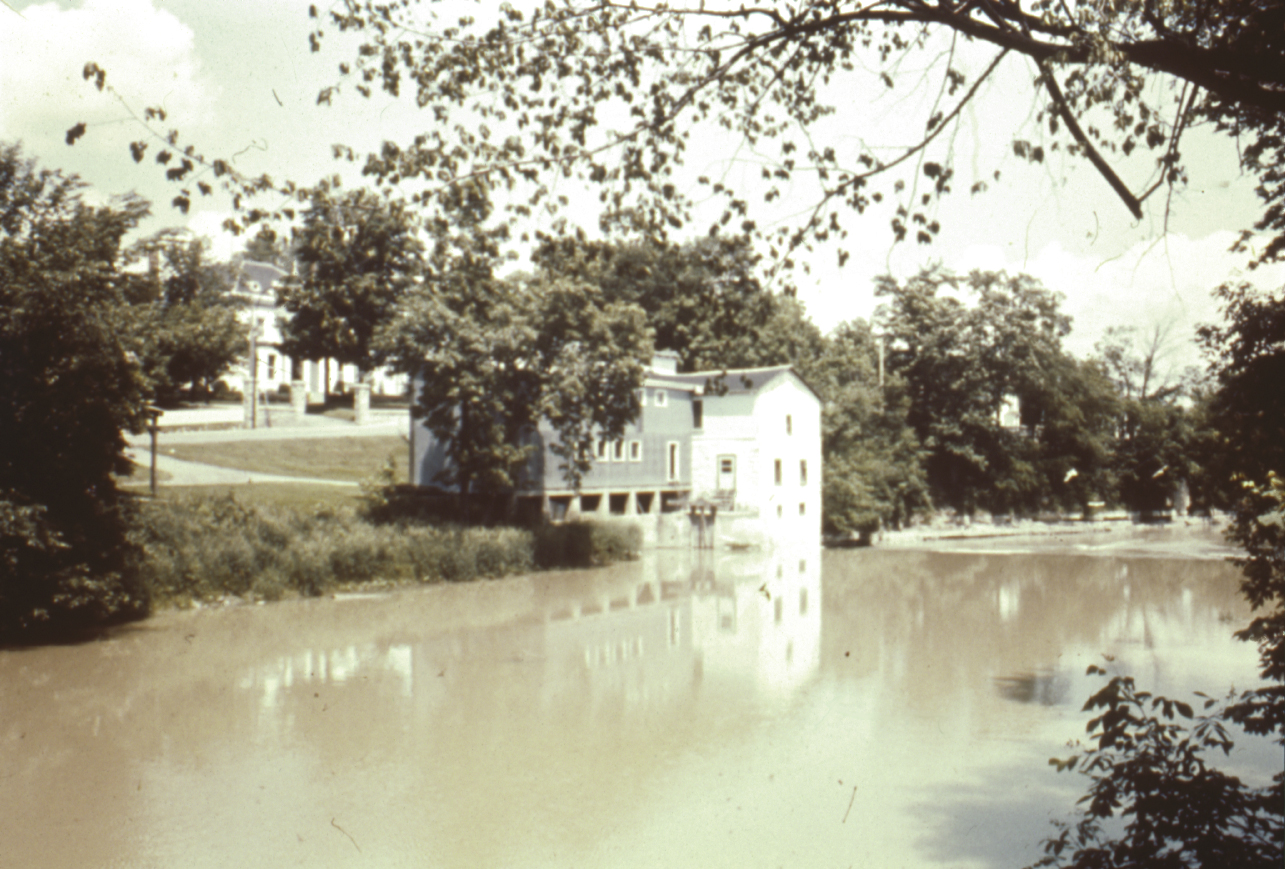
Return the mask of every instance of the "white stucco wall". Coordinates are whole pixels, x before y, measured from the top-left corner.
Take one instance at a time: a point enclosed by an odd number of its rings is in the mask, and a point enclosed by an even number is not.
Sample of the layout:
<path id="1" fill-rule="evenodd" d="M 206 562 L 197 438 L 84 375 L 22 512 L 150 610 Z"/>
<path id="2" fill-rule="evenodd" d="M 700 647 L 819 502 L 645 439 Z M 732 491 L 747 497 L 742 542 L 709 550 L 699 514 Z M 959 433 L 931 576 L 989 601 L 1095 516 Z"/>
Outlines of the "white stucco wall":
<path id="1" fill-rule="evenodd" d="M 793 373 L 785 373 L 764 387 L 757 395 L 753 412 L 758 428 L 757 447 L 759 451 L 759 508 L 770 529 L 772 520 L 781 523 L 782 533 L 790 534 L 796 531 L 820 534 L 821 416 L 820 402 L 807 386 Z M 801 482 L 800 461 L 807 462 L 807 482 Z M 776 484 L 775 471 L 778 459 L 781 463 L 781 484 Z"/>
<path id="2" fill-rule="evenodd" d="M 757 511 L 768 535 L 820 535 L 821 501 L 821 411 L 819 400 L 795 374 L 785 371 L 754 394 L 706 395 L 703 430 L 693 438 L 693 497 L 710 496 L 717 490 L 718 457 L 729 454 L 736 457 L 736 509 Z M 807 462 L 807 483 L 800 483 L 800 461 Z M 779 486 L 775 479 L 775 461 L 782 462 L 782 480 Z M 799 504 L 805 505 L 802 516 L 799 511 Z"/>

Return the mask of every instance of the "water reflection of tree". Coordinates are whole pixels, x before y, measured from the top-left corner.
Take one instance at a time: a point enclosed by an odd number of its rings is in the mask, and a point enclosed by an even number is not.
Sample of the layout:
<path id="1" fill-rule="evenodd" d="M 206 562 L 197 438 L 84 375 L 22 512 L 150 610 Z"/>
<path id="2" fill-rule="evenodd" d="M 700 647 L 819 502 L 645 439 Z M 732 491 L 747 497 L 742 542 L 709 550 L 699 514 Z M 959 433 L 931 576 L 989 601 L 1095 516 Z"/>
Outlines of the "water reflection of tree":
<path id="1" fill-rule="evenodd" d="M 1098 653 L 1133 656 L 1140 664 L 1155 665 L 1147 655 L 1147 632 L 1195 630 L 1217 624 L 1219 613 L 1244 610 L 1235 593 L 1235 570 L 1218 562 L 1024 555 L 988 555 L 868 550 L 858 553 L 836 553 L 826 562 L 827 625 L 844 624 L 842 632 L 827 631 L 826 642 L 854 674 L 886 670 L 905 682 L 905 698 L 931 715 L 951 706 L 942 699 L 954 696 L 966 709 L 976 685 L 998 679 L 1000 695 L 1006 679 L 1063 677 L 1065 702 L 1078 704 L 1079 693 L 1065 689 L 1081 683 L 1085 662 L 1067 660 L 1064 650 L 1081 649 L 1098 661 Z M 1202 666 L 1200 662 L 1185 661 L 1183 666 Z"/>

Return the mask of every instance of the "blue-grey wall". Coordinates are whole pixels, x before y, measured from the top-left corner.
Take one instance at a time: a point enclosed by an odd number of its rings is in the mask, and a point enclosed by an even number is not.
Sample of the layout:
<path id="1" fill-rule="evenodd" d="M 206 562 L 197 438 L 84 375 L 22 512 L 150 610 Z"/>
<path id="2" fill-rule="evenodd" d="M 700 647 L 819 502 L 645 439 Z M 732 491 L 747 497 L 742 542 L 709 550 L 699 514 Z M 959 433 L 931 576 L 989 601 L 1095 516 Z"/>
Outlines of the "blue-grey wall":
<path id="1" fill-rule="evenodd" d="M 625 428 L 625 461 L 595 461 L 591 471 L 582 478 L 581 487 L 585 489 L 614 488 L 653 488 L 686 487 L 691 485 L 691 436 L 694 432 L 691 392 L 667 389 L 665 406 L 655 406 L 655 389 L 648 387 L 639 419 Z M 437 476 L 447 465 L 446 447 L 421 423 L 416 421 L 413 432 L 413 465 L 410 478 L 416 485 L 429 486 L 438 485 Z M 566 490 L 567 485 L 559 466 L 563 460 L 546 446 L 557 437 L 551 428 L 543 425 L 535 438 L 537 448 L 528 463 L 527 479 L 540 482 L 536 486 L 522 485 L 523 489 L 543 487 L 544 491 Z M 667 443 L 679 442 L 678 480 L 670 481 L 667 471 Z M 642 441 L 642 460 L 634 462 L 628 460 L 629 441 Z"/>

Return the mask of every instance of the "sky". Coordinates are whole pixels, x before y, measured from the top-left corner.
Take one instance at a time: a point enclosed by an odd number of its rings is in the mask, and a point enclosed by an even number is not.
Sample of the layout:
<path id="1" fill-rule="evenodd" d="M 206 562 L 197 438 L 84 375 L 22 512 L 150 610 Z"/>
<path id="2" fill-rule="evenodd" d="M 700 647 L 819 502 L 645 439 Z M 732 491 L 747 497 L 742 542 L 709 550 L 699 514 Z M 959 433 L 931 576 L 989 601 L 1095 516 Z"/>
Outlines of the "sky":
<path id="1" fill-rule="evenodd" d="M 329 146 L 341 142 L 364 153 L 386 139 L 405 142 L 427 122 L 412 105 L 345 94 L 330 108 L 315 105 L 319 88 L 339 81 L 336 64 L 349 56 L 343 35 L 328 30 L 320 54 L 308 51 L 307 0 L 66 0 L 42 3 L 8 0 L 11 8 L 0 7 L 0 140 L 17 141 L 44 165 L 80 174 L 101 198 L 135 191 L 156 203 L 146 231 L 185 223 L 213 240 L 216 254 L 228 256 L 239 243 L 219 230 L 231 204 L 217 196 L 198 200 L 188 218 L 166 205 L 174 194 L 148 158 L 138 167 L 128 157 L 127 144 L 146 135 L 133 116 L 148 106 L 162 105 L 171 123 L 206 156 L 232 156 L 239 170 L 309 184 L 337 170 Z M 1042 164 L 1027 164 L 1011 154 L 1014 136 L 1041 139 L 1031 68 L 1022 59 L 1008 59 L 940 145 L 957 171 L 956 191 L 935 212 L 944 229 L 934 245 L 893 244 L 885 213 L 849 219 L 851 259 L 840 269 L 835 249 L 822 248 L 806 259 L 811 273 L 795 275 L 800 298 L 822 330 L 875 310 L 872 280 L 884 273 L 903 279 L 932 263 L 963 273 L 976 268 L 1029 273 L 1065 296 L 1064 309 L 1075 321 L 1066 347 L 1086 356 L 1107 326 L 1169 329 L 1173 366 L 1199 362 L 1191 337 L 1196 326 L 1218 316 L 1209 292 L 1221 282 L 1247 280 L 1269 290 L 1285 285 L 1285 267 L 1246 270 L 1249 256 L 1227 252 L 1237 234 L 1261 213 L 1252 178 L 1239 172 L 1234 142 L 1196 130 L 1183 141 L 1190 182 L 1172 196 L 1167 220 L 1163 191 L 1144 204 L 1143 220 L 1135 220 L 1088 163 L 1052 155 Z M 931 50 L 907 59 L 892 90 L 841 81 L 828 96 L 839 110 L 820 130 L 832 141 L 890 148 L 911 138 L 935 92 L 916 85 L 915 63 L 942 62 Z M 689 174 L 751 179 L 759 170 L 753 154 L 711 138 L 689 157 Z M 767 227 L 811 204 L 809 184 L 798 180 L 774 211 L 759 207 L 752 215 Z M 1134 190 L 1143 188 L 1154 163 L 1146 154 L 1119 168 Z M 100 93 L 80 75 L 88 60 L 103 66 L 114 92 Z M 975 49 L 961 45 L 953 62 L 976 73 L 988 58 Z M 64 143 L 66 129 L 85 121 L 88 132 L 73 148 Z M 997 169 L 1002 177 L 980 196 L 966 193 L 974 178 L 992 180 Z"/>

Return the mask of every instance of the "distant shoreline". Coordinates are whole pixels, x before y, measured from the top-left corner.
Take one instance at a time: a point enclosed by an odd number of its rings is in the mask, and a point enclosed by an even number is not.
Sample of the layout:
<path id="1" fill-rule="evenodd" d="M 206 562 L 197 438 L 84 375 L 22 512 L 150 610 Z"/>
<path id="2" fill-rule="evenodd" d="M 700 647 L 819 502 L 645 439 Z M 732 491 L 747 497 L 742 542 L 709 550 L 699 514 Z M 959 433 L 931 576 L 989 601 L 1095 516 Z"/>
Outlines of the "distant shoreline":
<path id="1" fill-rule="evenodd" d="M 897 549 L 967 549 L 971 551 L 997 551 L 1010 541 L 1024 551 L 1034 552 L 1072 549 L 1077 551 L 1107 555 L 1132 552 L 1179 557 L 1222 558 L 1236 557 L 1237 549 L 1223 541 L 1223 532 L 1228 524 L 1225 516 L 1185 517 L 1165 522 L 1147 523 L 1135 522 L 1125 517 L 1087 521 L 1070 520 L 1059 522 L 1024 520 L 1001 524 L 978 522 L 965 525 L 939 523 L 877 533 L 870 543 L 874 548 Z"/>

